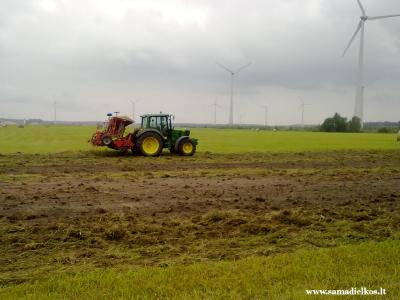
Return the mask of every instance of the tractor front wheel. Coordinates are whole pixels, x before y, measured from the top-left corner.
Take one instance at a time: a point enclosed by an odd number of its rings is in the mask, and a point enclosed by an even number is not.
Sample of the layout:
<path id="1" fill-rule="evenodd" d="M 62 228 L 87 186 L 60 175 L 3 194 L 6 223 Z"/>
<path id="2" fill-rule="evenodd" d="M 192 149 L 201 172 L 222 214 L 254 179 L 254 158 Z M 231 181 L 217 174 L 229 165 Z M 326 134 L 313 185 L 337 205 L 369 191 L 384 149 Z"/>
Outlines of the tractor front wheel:
<path id="1" fill-rule="evenodd" d="M 186 138 L 179 143 L 178 150 L 180 155 L 187 156 L 191 156 L 195 153 L 196 149 L 196 146 L 191 139 L 187 138 Z"/>
<path id="2" fill-rule="evenodd" d="M 161 154 L 163 147 L 163 143 L 162 139 L 157 133 L 153 132 L 146 132 L 139 137 L 136 145 L 137 145 L 138 152 L 145 156 L 157 156 Z"/>

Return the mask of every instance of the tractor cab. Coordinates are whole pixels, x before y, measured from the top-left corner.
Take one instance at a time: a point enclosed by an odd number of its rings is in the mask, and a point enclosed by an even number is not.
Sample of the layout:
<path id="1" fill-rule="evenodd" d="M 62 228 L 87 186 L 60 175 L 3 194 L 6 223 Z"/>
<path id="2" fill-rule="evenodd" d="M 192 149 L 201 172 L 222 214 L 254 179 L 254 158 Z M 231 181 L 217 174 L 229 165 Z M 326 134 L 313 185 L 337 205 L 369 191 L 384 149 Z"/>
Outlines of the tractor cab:
<path id="1" fill-rule="evenodd" d="M 150 115 L 149 114 L 141 116 L 142 120 L 141 121 L 141 128 L 144 129 L 155 129 L 162 133 L 163 137 L 167 137 L 169 132 L 173 130 L 172 121 L 173 116 L 171 115 L 166 114 Z"/>

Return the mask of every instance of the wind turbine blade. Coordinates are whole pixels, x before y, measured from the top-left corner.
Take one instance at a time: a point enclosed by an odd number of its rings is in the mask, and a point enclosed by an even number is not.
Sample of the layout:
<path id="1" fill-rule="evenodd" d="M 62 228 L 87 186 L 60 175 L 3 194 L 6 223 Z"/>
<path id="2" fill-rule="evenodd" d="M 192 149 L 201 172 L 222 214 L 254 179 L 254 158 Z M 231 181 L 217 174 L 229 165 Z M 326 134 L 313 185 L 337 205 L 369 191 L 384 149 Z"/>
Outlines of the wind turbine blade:
<path id="1" fill-rule="evenodd" d="M 342 55 L 343 56 L 345 56 L 346 53 L 350 47 L 356 36 L 360 30 L 362 26 L 362 22 L 364 21 L 361 20 L 358 25 L 355 32 L 352 37 L 350 41 L 344 51 Z"/>
<path id="2" fill-rule="evenodd" d="M 363 15 L 364 16 L 366 16 L 366 13 L 364 8 L 363 5 L 362 5 L 360 0 L 357 0 L 358 3 L 360 8 Z"/>
<path id="3" fill-rule="evenodd" d="M 368 20 L 373 20 L 382 19 L 394 17 L 398 17 L 400 16 L 399 14 L 397 15 L 392 15 L 380 16 L 372 17 L 368 17 Z"/>
<path id="4" fill-rule="evenodd" d="M 234 72 L 228 68 L 221 64 L 217 62 L 216 63 L 217 65 L 227 71 L 232 74 L 234 74 Z"/>
<path id="5" fill-rule="evenodd" d="M 253 63 L 251 62 L 250 62 L 246 64 L 237 69 L 236 72 L 239 72 L 245 68 L 251 65 Z"/>

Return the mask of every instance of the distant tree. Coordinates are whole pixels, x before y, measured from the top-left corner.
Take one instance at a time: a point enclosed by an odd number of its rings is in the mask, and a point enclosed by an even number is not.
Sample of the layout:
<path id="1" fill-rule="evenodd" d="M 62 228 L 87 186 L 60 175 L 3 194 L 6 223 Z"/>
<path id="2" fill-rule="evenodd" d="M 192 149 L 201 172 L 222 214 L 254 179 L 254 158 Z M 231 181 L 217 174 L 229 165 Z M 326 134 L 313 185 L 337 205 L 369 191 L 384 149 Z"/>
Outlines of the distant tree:
<path id="1" fill-rule="evenodd" d="M 347 118 L 339 116 L 341 115 L 337 113 L 335 113 L 334 117 L 333 117 L 335 125 L 335 131 L 338 132 L 346 132 L 348 128 L 347 125 Z"/>
<path id="2" fill-rule="evenodd" d="M 320 128 L 321 131 L 330 132 L 345 132 L 349 129 L 348 128 L 347 118 L 339 116 L 341 115 L 337 113 L 335 113 L 335 115 L 331 118 L 327 118 L 323 123 Z"/>
<path id="3" fill-rule="evenodd" d="M 359 117 L 355 116 L 349 121 L 348 126 L 348 130 L 351 132 L 360 132 L 361 130 L 361 119 Z"/>
<path id="4" fill-rule="evenodd" d="M 321 127 L 321 131 L 326 132 L 334 132 L 335 130 L 335 126 L 334 119 L 332 118 L 328 118 L 322 123 Z"/>

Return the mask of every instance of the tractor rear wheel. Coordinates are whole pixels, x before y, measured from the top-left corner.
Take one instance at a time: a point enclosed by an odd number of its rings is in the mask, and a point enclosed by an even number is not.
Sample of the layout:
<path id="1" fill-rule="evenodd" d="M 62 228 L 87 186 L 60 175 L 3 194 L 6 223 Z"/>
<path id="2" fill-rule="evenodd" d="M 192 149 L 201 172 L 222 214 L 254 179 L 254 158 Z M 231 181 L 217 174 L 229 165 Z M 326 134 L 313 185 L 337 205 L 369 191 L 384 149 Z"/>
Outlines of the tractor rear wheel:
<path id="1" fill-rule="evenodd" d="M 147 156 L 157 156 L 161 154 L 163 147 L 163 143 L 162 139 L 159 134 L 158 134 L 154 132 L 146 132 L 139 137 L 136 146 L 137 144 L 137 149 L 142 155 Z"/>
<path id="2" fill-rule="evenodd" d="M 196 149 L 196 146 L 191 139 L 187 138 L 185 138 L 179 143 L 178 150 L 179 154 L 185 156 L 191 156 L 195 153 Z"/>

